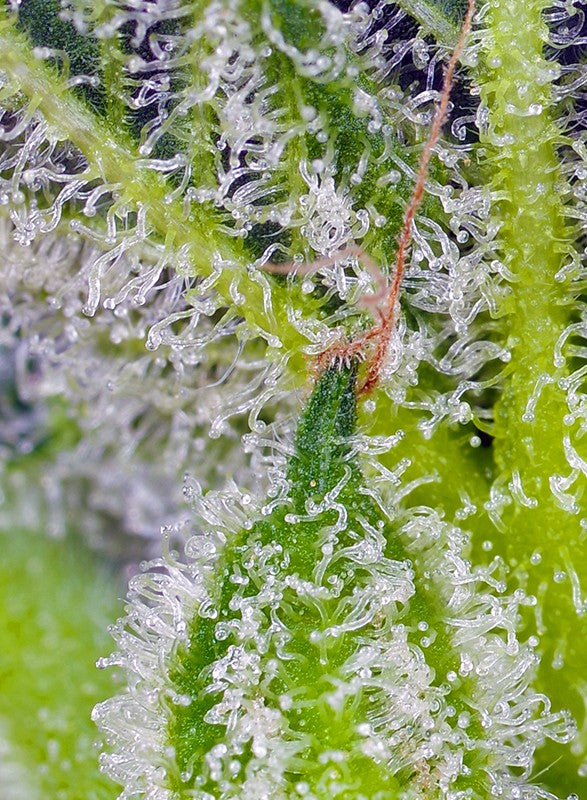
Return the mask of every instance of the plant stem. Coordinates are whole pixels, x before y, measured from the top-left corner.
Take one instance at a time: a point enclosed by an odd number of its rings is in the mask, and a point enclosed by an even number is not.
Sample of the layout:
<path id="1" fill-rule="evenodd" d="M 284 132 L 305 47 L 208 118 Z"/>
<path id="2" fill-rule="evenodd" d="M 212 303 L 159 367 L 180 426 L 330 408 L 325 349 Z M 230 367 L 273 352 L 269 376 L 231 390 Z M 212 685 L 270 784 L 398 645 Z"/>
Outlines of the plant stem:
<path id="1" fill-rule="evenodd" d="M 509 535 L 498 543 L 528 594 L 536 596 L 541 610 L 528 615 L 526 632 L 544 636 L 540 678 L 541 688 L 557 686 L 557 703 L 569 705 L 581 723 L 583 714 L 582 683 L 585 661 L 585 609 L 580 594 L 580 581 L 587 576 L 587 568 L 578 503 L 579 485 L 559 487 L 559 482 L 573 471 L 568 459 L 571 428 L 567 426 L 567 364 L 556 356 L 557 342 L 578 311 L 570 286 L 556 276 L 572 252 L 573 233 L 566 221 L 558 152 L 562 136 L 551 114 L 553 103 L 551 84 L 558 71 L 542 52 L 549 35 L 542 14 L 551 5 L 544 0 L 494 0 L 488 10 L 484 54 L 482 101 L 489 109 L 489 126 L 481 141 L 486 147 L 501 227 L 501 258 L 513 276 L 511 293 L 502 310 L 507 314 L 507 344 L 512 355 L 495 416 L 495 455 L 501 475 L 497 487 L 508 488 L 515 501 L 508 506 L 502 518 Z M 546 778 L 555 777 L 557 790 L 577 791 L 576 764 L 566 751 L 555 769 L 548 772 Z M 576 745 L 577 755 L 585 757 L 585 730 Z M 543 759 L 547 764 L 559 755 L 551 744 Z"/>

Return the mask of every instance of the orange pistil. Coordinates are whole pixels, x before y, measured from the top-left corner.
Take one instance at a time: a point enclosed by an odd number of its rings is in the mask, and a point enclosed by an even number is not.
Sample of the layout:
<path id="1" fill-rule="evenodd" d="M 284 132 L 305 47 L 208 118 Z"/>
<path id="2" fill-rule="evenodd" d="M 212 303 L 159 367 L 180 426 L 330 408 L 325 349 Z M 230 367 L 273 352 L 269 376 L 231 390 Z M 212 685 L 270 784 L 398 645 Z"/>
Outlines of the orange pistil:
<path id="1" fill-rule="evenodd" d="M 343 340 L 334 344 L 317 357 L 315 366 L 318 374 L 331 365 L 348 365 L 353 360 L 366 360 L 368 347 L 374 352 L 367 366 L 365 379 L 359 390 L 359 394 L 368 394 L 374 389 L 380 380 L 382 368 L 396 322 L 399 294 L 405 270 L 406 255 L 412 240 L 412 227 L 414 218 L 424 196 L 430 161 L 446 117 L 456 66 L 472 24 L 476 0 L 468 0 L 468 5 L 459 38 L 449 61 L 444 77 L 442 92 L 429 135 L 421 155 L 415 186 L 405 215 L 402 229 L 399 239 L 392 285 L 388 286 L 385 276 L 375 262 L 363 249 L 356 245 L 348 245 L 330 256 L 323 257 L 308 264 L 277 264 L 269 262 L 263 268 L 275 274 L 309 274 L 351 257 L 356 257 L 373 277 L 377 292 L 364 295 L 359 301 L 373 316 L 374 324 L 364 335 L 352 341 Z"/>
<path id="2" fill-rule="evenodd" d="M 281 264 L 270 262 L 266 263 L 263 268 L 271 273 L 284 275 L 295 274 L 305 275 L 314 273 L 325 268 L 354 256 L 368 271 L 376 283 L 377 291 L 373 294 L 364 294 L 358 302 L 373 314 L 375 319 L 375 312 L 387 294 L 387 283 L 386 278 L 374 260 L 358 245 L 350 244 L 337 251 L 331 256 L 325 256 L 306 264 L 285 263 Z"/>
<path id="3" fill-rule="evenodd" d="M 428 139 L 424 147 L 420 161 L 415 187 L 405 215 L 396 258 L 393 283 L 389 289 L 379 324 L 370 330 L 362 339 L 365 344 L 370 341 L 375 341 L 375 352 L 369 363 L 365 380 L 360 390 L 360 394 L 367 394 L 376 386 L 379 381 L 383 363 L 393 331 L 396 319 L 396 311 L 400 289 L 405 270 L 406 253 L 412 240 L 412 225 L 417 210 L 423 200 L 432 152 L 439 138 L 442 126 L 445 120 L 457 62 L 470 29 L 475 8 L 475 0 L 469 0 L 467 12 L 461 30 L 459 39 L 451 56 L 444 78 L 443 87 L 439 103 Z"/>

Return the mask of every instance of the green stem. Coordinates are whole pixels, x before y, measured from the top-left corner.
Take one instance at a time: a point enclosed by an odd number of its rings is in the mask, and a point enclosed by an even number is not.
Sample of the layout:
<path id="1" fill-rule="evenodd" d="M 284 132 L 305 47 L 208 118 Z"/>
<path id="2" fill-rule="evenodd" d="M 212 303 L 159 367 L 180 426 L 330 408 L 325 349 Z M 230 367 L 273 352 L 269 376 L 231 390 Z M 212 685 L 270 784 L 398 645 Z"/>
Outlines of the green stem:
<path id="1" fill-rule="evenodd" d="M 489 127 L 483 139 L 493 172 L 492 180 L 501 227 L 501 258 L 513 276 L 511 293 L 505 307 L 511 362 L 495 412 L 495 454 L 501 476 L 497 485 L 515 498 L 501 516 L 508 535 L 497 543 L 529 594 L 537 597 L 540 610 L 526 617 L 527 632 L 542 636 L 543 648 L 539 686 L 549 690 L 556 685 L 556 702 L 571 708 L 582 724 L 584 711 L 582 695 L 587 631 L 579 584 L 587 580 L 587 562 L 578 501 L 586 483 L 578 468 L 576 481 L 563 497 L 556 482 L 572 473 L 564 442 L 570 443 L 574 430 L 564 422 L 568 411 L 566 392 L 567 363 L 556 357 L 557 342 L 577 312 L 571 287 L 557 276 L 566 259 L 572 257 L 575 232 L 567 226 L 563 197 L 565 192 L 557 150 L 562 136 L 552 117 L 552 81 L 557 75 L 555 67 L 542 53 L 548 34 L 542 15 L 551 4 L 545 0 L 495 0 L 489 8 L 484 46 L 484 82 L 481 101 L 489 107 Z M 577 779 L 576 771 L 587 753 L 585 731 L 574 746 L 576 757 L 550 744 L 539 763 L 549 767 L 545 778 L 560 791 L 585 791 L 586 783 Z"/>

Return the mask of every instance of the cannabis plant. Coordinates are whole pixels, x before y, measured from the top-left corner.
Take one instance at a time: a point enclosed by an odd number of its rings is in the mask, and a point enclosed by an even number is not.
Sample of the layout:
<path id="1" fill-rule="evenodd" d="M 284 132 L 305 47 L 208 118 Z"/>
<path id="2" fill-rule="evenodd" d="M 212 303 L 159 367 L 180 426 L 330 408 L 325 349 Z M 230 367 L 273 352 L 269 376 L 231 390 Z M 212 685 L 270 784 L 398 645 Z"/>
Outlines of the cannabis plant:
<path id="1" fill-rule="evenodd" d="M 398 0 L 208 0 L 12 0 L 0 10 L 0 234 L 2 241 L 0 343 L 3 560 L 0 566 L 0 795 L 11 800 L 297 800 L 530 800 L 587 797 L 587 517 L 584 506 L 587 455 L 585 222 L 587 218 L 585 12 L 578 0 Z M 107 625 L 116 645 L 108 657 Z"/>

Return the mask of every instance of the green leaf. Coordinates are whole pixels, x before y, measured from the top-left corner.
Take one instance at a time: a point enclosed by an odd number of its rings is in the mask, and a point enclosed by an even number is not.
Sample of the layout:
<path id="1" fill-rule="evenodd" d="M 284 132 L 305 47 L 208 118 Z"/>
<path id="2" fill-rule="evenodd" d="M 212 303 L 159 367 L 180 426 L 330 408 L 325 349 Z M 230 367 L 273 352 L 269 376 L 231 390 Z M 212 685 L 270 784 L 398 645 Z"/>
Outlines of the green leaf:
<path id="1" fill-rule="evenodd" d="M 400 0 L 399 5 L 419 22 L 424 33 L 429 32 L 442 43 L 452 45 L 456 42 L 467 7 L 467 0 Z"/>
<path id="2" fill-rule="evenodd" d="M 101 72 L 101 54 L 99 42 L 90 32 L 81 33 L 72 22 L 62 18 L 62 4 L 57 0 L 23 0 L 18 5 L 18 29 L 27 33 L 33 47 L 59 51 L 49 61 L 56 69 L 67 77 L 72 76 L 84 76 L 98 81 L 98 86 L 92 85 L 87 81 L 73 88 L 73 93 L 84 99 L 94 111 L 103 116 L 106 110 L 106 93 Z"/>
<path id="3" fill-rule="evenodd" d="M 95 715 L 118 748 L 104 762 L 130 795 L 154 781 L 159 791 L 184 799 L 199 791 L 223 799 L 240 792 L 257 797 L 270 790 L 283 797 L 378 798 L 422 797 L 439 782 L 449 791 L 480 799 L 529 789 L 516 769 L 531 766 L 533 749 L 549 737 L 566 742 L 574 730 L 565 714 L 548 714 L 548 702 L 527 687 L 536 660 L 530 648 L 517 642 L 514 629 L 520 597 L 500 597 L 490 571 L 474 574 L 466 560 L 467 537 L 426 508 L 400 514 L 383 482 L 366 482 L 356 456 L 355 368 L 329 368 L 319 379 L 298 424 L 294 450 L 266 505 L 246 516 L 240 530 L 209 529 L 186 544 L 186 566 L 168 559 L 165 576 L 147 572 L 132 588 L 127 617 L 118 624 L 116 638 L 121 649 L 111 662 L 125 665 L 133 691 L 100 705 Z M 121 756 L 139 721 L 144 691 L 151 698 L 144 738 L 146 746 L 121 769 Z M 202 499 L 208 524 L 212 523 L 211 509 L 228 509 L 228 495 L 216 504 L 211 495 Z M 515 743 L 511 741 L 511 728 L 520 715 L 533 721 Z M 167 643 L 156 663 L 157 643 L 147 631 L 156 630 Z M 165 768 L 156 774 L 151 765 L 164 762 Z"/>

